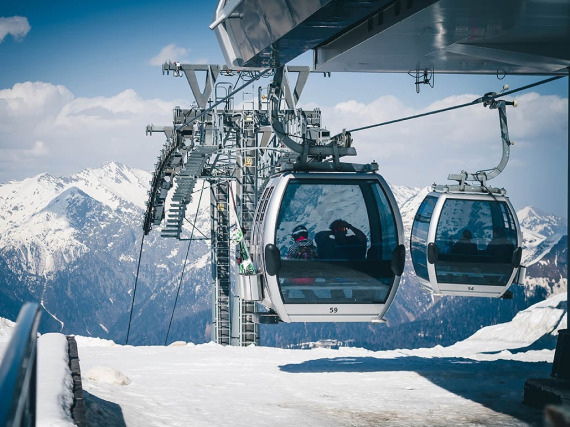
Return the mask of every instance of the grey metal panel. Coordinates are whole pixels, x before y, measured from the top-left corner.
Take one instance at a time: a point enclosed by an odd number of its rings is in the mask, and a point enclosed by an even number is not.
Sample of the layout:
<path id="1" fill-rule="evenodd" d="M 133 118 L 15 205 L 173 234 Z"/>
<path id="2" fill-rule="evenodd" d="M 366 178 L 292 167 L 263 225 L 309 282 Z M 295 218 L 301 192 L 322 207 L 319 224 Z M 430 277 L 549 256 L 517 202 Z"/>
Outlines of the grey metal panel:
<path id="1" fill-rule="evenodd" d="M 299 21 L 299 16 L 290 9 L 286 0 L 276 0 L 271 2 L 263 2 L 264 7 L 263 12 L 264 17 L 271 35 L 274 39 L 278 39 L 284 36 L 290 29 L 295 27 Z M 312 12 L 304 13 L 304 16 L 308 16 Z M 314 3 L 321 3 L 317 1 L 318 2 L 307 2 L 307 4 Z M 291 16 L 293 12 L 295 16 Z"/>
<path id="2" fill-rule="evenodd" d="M 263 15 L 260 9 L 258 2 L 254 0 L 255 1 L 244 1 L 237 10 L 240 14 L 241 18 L 241 24 L 254 52 L 260 51 L 267 47 L 266 41 L 272 37 L 269 31 Z"/>
<path id="3" fill-rule="evenodd" d="M 242 24 L 241 19 L 228 19 L 224 25 L 233 44 L 234 48 L 239 54 L 241 63 L 227 65 L 243 65 L 243 61 L 241 58 L 248 58 L 253 56 L 255 52 L 250 42 L 248 37 L 246 35 L 244 26 Z"/>
<path id="4" fill-rule="evenodd" d="M 306 51 L 315 47 L 347 29 L 391 2 L 388 0 L 375 0 L 371 1 L 351 0 L 243 0 L 235 9 L 233 13 L 225 17 L 215 29 L 226 60 L 231 61 L 233 66 L 261 67 L 283 65 Z M 227 32 L 229 40 L 224 42 L 223 32 Z"/>
<path id="5" fill-rule="evenodd" d="M 491 0 L 440 0 L 417 12 L 416 2 L 412 2 L 411 15 L 402 10 L 411 2 L 397 2 L 389 6 L 378 19 L 362 23 L 316 49 L 315 54 L 315 70 L 324 71 L 407 72 L 419 68 L 445 73 L 567 74 L 567 68 L 570 64 L 570 1 L 530 0 L 506 0 L 498 2 Z M 400 15 L 396 16 L 395 9 L 401 3 Z"/>
<path id="6" fill-rule="evenodd" d="M 545 54 L 537 53 L 533 53 L 535 46 L 532 44 L 526 44 L 527 52 L 517 52 L 518 46 L 516 43 L 507 44 L 493 43 L 477 45 L 457 43 L 450 46 L 446 47 L 446 51 L 460 55 L 478 58 L 483 61 L 488 61 L 498 64 L 502 64 L 503 68 L 513 69 L 513 68 L 532 73 L 535 70 L 540 73 L 554 73 L 565 68 L 569 65 L 569 60 L 546 56 L 547 52 L 536 45 L 537 51 L 541 51 Z M 570 46 L 566 45 L 557 47 L 557 52 L 562 52 L 566 49 L 570 50 Z"/>
<path id="7" fill-rule="evenodd" d="M 243 0 L 231 15 L 227 16 L 222 25 L 227 29 L 230 46 L 225 47 L 218 30 L 218 37 L 227 60 L 234 60 L 234 65 L 260 67 L 283 65 L 307 50 L 315 49 L 314 66 L 317 71 L 404 72 L 427 69 L 442 73 L 566 74 L 570 59 L 570 1 L 566 0 L 395 0 L 358 1 L 354 0 Z M 236 55 L 228 55 L 229 50 Z"/>
<path id="8" fill-rule="evenodd" d="M 303 20 L 317 12 L 321 8 L 330 3 L 330 0 L 310 0 L 302 1 L 286 0 L 286 2 L 289 7 L 289 11 L 294 21 L 295 25 L 297 25 L 303 21 Z"/>

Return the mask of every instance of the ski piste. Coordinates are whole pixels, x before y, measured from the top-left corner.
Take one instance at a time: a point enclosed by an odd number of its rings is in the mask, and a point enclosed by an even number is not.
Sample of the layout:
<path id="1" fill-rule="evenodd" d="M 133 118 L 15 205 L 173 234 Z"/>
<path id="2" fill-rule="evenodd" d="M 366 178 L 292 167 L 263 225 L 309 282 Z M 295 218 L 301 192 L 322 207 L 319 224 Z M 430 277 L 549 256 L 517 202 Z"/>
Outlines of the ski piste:
<path id="1" fill-rule="evenodd" d="M 246 275 L 254 275 L 257 273 L 252 261 L 251 257 L 244 238 L 243 230 L 239 221 L 233 191 L 230 184 L 231 199 L 233 211 L 235 218 L 235 223 L 230 226 L 230 239 L 231 243 L 238 246 L 237 251 L 238 249 L 237 259 L 239 270 L 239 274 Z"/>

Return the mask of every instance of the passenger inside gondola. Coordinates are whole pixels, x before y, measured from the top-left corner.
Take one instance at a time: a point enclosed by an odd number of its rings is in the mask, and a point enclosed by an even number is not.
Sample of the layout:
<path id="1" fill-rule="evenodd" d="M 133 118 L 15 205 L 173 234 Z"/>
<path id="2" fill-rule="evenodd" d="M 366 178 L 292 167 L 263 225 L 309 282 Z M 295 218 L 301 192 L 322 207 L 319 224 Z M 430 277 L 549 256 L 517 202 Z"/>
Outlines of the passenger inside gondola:
<path id="1" fill-rule="evenodd" d="M 293 238 L 294 242 L 289 248 L 287 255 L 287 259 L 302 259 L 306 260 L 310 259 L 314 259 L 318 257 L 317 253 L 317 249 L 312 239 L 308 237 L 308 232 L 307 228 L 303 225 L 297 225 L 293 230 L 291 237 Z"/>
<path id="2" fill-rule="evenodd" d="M 513 272 L 514 254 L 516 243 L 516 229 L 512 217 L 505 202 L 471 200 L 447 199 L 442 210 L 437 229 L 435 243 L 439 250 L 438 259 L 434 262 L 435 266 L 437 281 L 441 283 L 502 286 L 507 283 Z M 462 233 L 460 239 L 453 238 L 458 232 Z M 462 212 L 461 216 L 457 216 L 456 212 Z"/>
<path id="3" fill-rule="evenodd" d="M 331 223 L 328 230 L 318 232 L 315 236 L 319 256 L 321 259 L 342 260 L 364 260 L 366 255 L 367 245 L 367 237 L 361 230 L 341 219 L 337 219 Z M 348 235 L 348 230 L 353 233 Z"/>
<path id="4" fill-rule="evenodd" d="M 477 244 L 472 241 L 472 234 L 469 229 L 465 229 L 462 234 L 461 239 L 454 244 L 451 250 L 451 253 L 457 255 L 477 255 L 478 251 Z"/>
<path id="5" fill-rule="evenodd" d="M 292 260 L 310 260 L 318 258 L 317 249 L 312 239 L 308 237 L 308 229 L 303 225 L 298 225 L 293 229 L 291 237 L 293 238 L 294 242 L 290 247 L 287 254 L 287 259 Z M 299 285 L 309 285 L 315 282 L 315 277 L 297 277 L 290 279 L 292 283 Z M 316 297 L 313 291 L 309 290 L 303 290 L 304 298 L 315 299 Z"/>

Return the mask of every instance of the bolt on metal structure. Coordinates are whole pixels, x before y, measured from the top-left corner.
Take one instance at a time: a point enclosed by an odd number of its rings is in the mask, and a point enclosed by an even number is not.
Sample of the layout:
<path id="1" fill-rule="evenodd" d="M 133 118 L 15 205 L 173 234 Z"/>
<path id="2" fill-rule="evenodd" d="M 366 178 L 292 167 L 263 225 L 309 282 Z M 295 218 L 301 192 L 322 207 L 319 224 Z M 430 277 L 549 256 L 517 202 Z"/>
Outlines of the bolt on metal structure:
<path id="1" fill-rule="evenodd" d="M 162 224 L 161 237 L 187 240 L 186 213 L 198 179 L 209 181 L 210 187 L 210 202 L 212 289 L 212 340 L 222 345 L 242 345 L 259 344 L 259 326 L 255 321 L 255 315 L 259 310 L 258 303 L 240 298 L 233 285 L 236 275 L 232 271 L 232 256 L 234 252 L 229 235 L 234 207 L 247 243 L 251 238 L 251 229 L 260 192 L 266 180 L 284 159 L 295 154 L 280 142 L 274 133 L 270 121 L 269 84 L 254 86 L 255 82 L 262 83 L 261 77 L 268 76 L 271 70 L 255 69 L 236 71 L 220 65 L 196 65 L 167 62 L 163 66 L 163 74 L 172 74 L 176 77 L 185 76 L 195 99 L 195 106 L 189 109 L 174 108 L 172 126 L 147 126 L 147 134 L 163 132 L 167 138 L 155 166 L 143 228 L 146 235 L 154 227 Z M 320 111 L 296 111 L 296 104 L 309 74 L 309 67 L 287 67 L 282 87 L 285 110 L 280 112 L 287 133 L 293 135 L 302 133 L 301 116 L 311 117 L 312 125 L 320 127 Z M 289 84 L 288 73 L 299 73 L 294 88 Z M 236 94 L 248 86 L 239 105 L 235 106 Z M 205 83 L 202 90 L 198 82 L 198 73 L 205 74 Z"/>

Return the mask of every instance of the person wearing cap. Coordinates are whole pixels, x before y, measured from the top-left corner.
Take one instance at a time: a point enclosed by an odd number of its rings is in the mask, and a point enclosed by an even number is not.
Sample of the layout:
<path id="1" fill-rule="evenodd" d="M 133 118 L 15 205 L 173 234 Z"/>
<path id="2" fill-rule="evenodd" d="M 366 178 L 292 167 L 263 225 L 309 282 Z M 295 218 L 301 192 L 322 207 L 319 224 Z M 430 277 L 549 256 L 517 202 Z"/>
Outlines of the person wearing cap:
<path id="1" fill-rule="evenodd" d="M 303 225 L 297 225 L 292 232 L 292 236 L 294 243 L 289 249 L 287 255 L 287 259 L 312 259 L 317 258 L 317 250 L 312 239 L 308 238 L 308 232 L 307 228 Z"/>
<path id="2" fill-rule="evenodd" d="M 361 230 L 341 219 L 337 219 L 331 223 L 328 230 L 318 232 L 315 236 L 315 241 L 317 245 L 317 251 L 320 258 L 325 259 L 356 260 L 361 259 L 365 259 L 367 244 L 367 237 Z M 353 234 L 347 235 L 349 229 Z"/>

